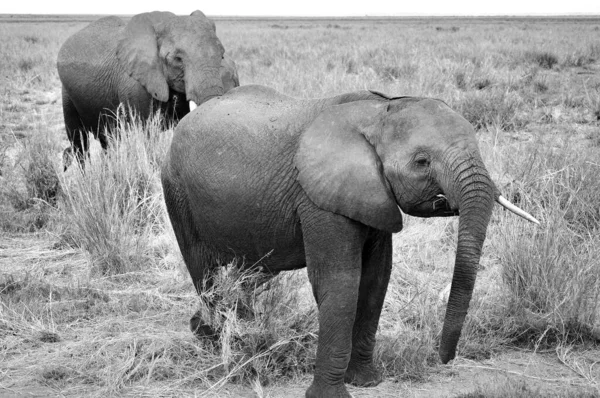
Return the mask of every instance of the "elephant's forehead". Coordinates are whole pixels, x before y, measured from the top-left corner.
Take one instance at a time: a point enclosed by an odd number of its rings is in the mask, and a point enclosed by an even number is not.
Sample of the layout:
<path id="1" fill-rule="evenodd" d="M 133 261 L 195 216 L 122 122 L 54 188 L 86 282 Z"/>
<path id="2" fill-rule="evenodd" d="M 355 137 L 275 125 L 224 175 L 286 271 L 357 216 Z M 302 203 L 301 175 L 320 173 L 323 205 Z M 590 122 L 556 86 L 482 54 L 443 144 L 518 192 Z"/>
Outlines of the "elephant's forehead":
<path id="1" fill-rule="evenodd" d="M 192 35 L 199 34 L 211 36 L 215 34 L 209 21 L 201 20 L 197 18 L 192 18 L 185 16 L 187 17 L 183 17 L 175 19 L 171 19 L 167 22 L 167 26 L 171 32 L 177 32 L 183 34 Z"/>
<path id="2" fill-rule="evenodd" d="M 428 98 L 414 103 L 410 106 L 406 108 L 407 114 L 412 115 L 413 118 L 422 123 L 426 123 L 433 122 L 439 119 L 447 119 L 449 120 L 460 116 L 455 112 L 442 101 Z"/>
<path id="3" fill-rule="evenodd" d="M 419 128 L 427 130 L 433 133 L 436 132 L 451 131 L 456 134 L 463 133 L 472 133 L 472 126 L 458 113 L 453 110 L 441 101 L 429 99 L 425 99 L 404 110 L 402 118 L 406 120 L 407 124 L 414 128 Z"/>
<path id="4" fill-rule="evenodd" d="M 391 123 L 387 123 L 385 142 L 395 142 L 401 145 L 408 143 L 421 146 L 426 146 L 438 143 L 460 141 L 474 137 L 474 131 L 472 127 L 461 115 L 454 111 L 441 101 L 428 99 L 424 99 L 403 109 L 391 118 Z"/>

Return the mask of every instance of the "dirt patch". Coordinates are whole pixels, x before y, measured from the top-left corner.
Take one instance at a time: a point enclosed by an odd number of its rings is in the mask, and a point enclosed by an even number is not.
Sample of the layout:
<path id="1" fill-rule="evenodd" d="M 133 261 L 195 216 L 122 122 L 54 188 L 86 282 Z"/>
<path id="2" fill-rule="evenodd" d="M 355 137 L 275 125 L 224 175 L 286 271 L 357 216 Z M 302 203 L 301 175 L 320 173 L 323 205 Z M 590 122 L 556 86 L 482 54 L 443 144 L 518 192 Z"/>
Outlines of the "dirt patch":
<path id="1" fill-rule="evenodd" d="M 590 384 L 586 377 L 579 374 L 560 361 L 556 352 L 535 353 L 528 351 L 508 351 L 485 361 L 475 361 L 459 358 L 449 365 L 440 365 L 426 382 L 403 382 L 397 383 L 386 381 L 373 388 L 358 388 L 349 386 L 349 390 L 354 397 L 392 397 L 421 398 L 448 398 L 474 391 L 487 386 L 502 384 L 524 385 L 530 390 L 549 395 L 568 391 L 595 392 L 599 394 L 600 366 L 592 366 L 597 382 Z M 303 397 L 305 390 L 311 382 L 308 378 L 303 385 L 268 387 L 263 389 L 265 397 L 281 398 L 288 397 Z M 580 357 L 600 358 L 600 350 L 576 354 Z"/>

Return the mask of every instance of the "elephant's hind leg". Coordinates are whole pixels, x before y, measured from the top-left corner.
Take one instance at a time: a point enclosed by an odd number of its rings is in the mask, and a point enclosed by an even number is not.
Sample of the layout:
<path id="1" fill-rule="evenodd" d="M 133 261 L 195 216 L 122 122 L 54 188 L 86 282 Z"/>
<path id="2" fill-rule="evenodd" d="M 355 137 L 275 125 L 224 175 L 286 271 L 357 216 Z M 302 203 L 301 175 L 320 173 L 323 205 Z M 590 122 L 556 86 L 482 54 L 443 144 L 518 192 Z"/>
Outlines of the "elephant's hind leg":
<path id="1" fill-rule="evenodd" d="M 62 93 L 62 99 L 65 127 L 71 146 L 64 151 L 63 156 L 64 170 L 66 171 L 71 162 L 73 156 L 83 168 L 86 155 L 87 157 L 89 146 L 89 139 L 88 134 L 82 122 L 79 114 L 71 98 L 70 98 L 63 86 Z"/>
<path id="2" fill-rule="evenodd" d="M 214 252 L 202 242 L 196 231 L 185 192 L 163 171 L 162 183 L 167 210 L 185 263 L 197 293 L 201 296 L 212 288 L 218 259 Z M 199 309 L 190 320 L 190 330 L 200 339 L 205 338 L 214 339 L 218 338 L 218 333 L 206 320 Z M 214 302 L 208 301 L 207 305 L 209 310 L 214 306 Z"/>
<path id="3" fill-rule="evenodd" d="M 352 344 L 352 352 L 349 364 L 344 378 L 345 382 L 360 386 L 373 386 L 379 384 L 382 380 L 381 372 L 373 364 L 373 355 L 375 344 L 375 337 L 384 300 L 391 273 L 392 259 L 392 247 L 391 234 L 374 230 L 365 245 L 363 255 L 361 277 L 355 322 L 353 327 Z"/>

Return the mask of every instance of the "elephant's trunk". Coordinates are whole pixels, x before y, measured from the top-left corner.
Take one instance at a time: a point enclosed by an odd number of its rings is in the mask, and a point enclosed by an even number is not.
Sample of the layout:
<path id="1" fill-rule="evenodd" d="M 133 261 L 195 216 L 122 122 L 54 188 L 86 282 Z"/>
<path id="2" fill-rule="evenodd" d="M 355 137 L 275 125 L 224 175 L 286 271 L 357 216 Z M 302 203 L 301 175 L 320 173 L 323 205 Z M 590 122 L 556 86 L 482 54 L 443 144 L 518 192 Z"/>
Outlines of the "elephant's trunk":
<path id="1" fill-rule="evenodd" d="M 458 205 L 460 214 L 457 249 L 452 284 L 443 327 L 439 351 L 442 362 L 446 363 L 454 358 L 456 349 L 472 295 L 487 227 L 489 222 L 494 204 L 494 185 L 479 156 L 464 157 L 464 155 L 451 157 L 450 166 L 449 196 L 453 197 Z"/>
<path id="2" fill-rule="evenodd" d="M 195 102 L 195 104 L 199 105 L 214 97 L 224 95 L 224 90 L 220 72 L 220 64 L 219 66 L 196 71 L 190 70 L 186 70 L 185 78 L 186 96 L 187 100 Z"/>

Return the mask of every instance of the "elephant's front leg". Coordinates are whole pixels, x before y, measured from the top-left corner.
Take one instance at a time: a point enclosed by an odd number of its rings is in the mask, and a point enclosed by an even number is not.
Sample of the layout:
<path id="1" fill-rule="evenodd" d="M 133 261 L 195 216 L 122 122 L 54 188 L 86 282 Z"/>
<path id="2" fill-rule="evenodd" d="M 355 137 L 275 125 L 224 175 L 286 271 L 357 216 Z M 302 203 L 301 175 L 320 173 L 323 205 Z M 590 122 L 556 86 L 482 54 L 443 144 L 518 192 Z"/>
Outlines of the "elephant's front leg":
<path id="1" fill-rule="evenodd" d="M 391 273 L 392 259 L 392 241 L 390 233 L 379 231 L 373 231 L 364 248 L 362 263 L 362 271 L 356 315 L 353 331 L 351 359 L 345 375 L 345 382 L 360 386 L 373 386 L 379 384 L 382 380 L 381 372 L 376 367 L 373 362 L 373 354 L 376 341 L 375 337 L 384 300 Z"/>
<path id="2" fill-rule="evenodd" d="M 306 392 L 306 397 L 350 397 L 344 383 L 344 378 L 351 355 L 352 347 L 352 333 L 356 312 L 361 273 L 362 250 L 366 237 L 365 227 L 342 216 L 319 211 L 320 215 L 314 218 L 302 220 L 302 226 L 308 273 L 319 311 L 319 339 L 316 360 L 316 365 L 313 383 Z"/>

